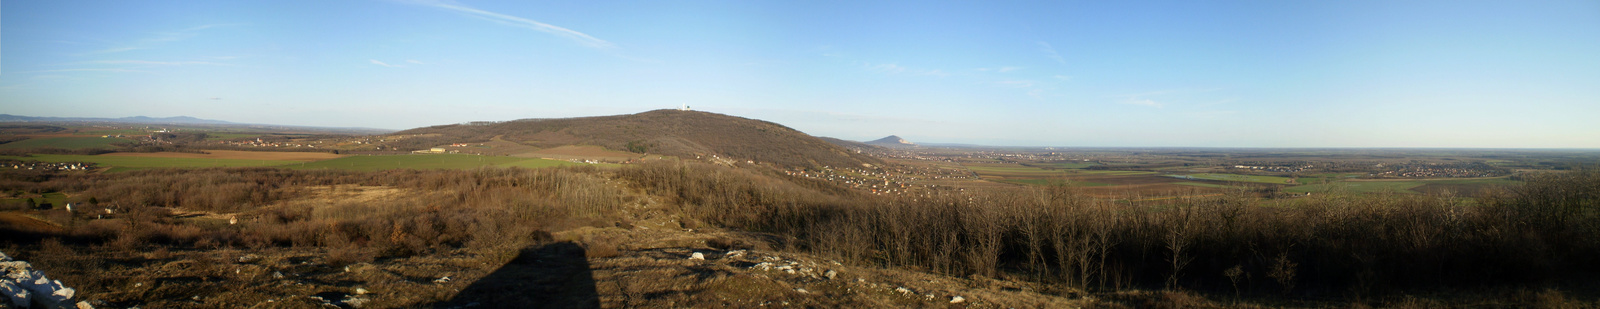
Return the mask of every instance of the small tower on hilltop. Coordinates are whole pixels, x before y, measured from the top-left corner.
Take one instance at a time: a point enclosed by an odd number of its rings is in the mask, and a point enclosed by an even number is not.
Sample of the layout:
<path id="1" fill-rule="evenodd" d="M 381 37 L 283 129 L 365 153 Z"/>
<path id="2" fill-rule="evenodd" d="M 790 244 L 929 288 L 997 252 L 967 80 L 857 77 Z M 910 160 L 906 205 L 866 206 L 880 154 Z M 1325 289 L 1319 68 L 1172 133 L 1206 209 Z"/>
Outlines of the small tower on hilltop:
<path id="1" fill-rule="evenodd" d="M 682 111 L 690 111 L 692 110 L 688 105 L 684 104 L 682 104 L 679 110 Z"/>

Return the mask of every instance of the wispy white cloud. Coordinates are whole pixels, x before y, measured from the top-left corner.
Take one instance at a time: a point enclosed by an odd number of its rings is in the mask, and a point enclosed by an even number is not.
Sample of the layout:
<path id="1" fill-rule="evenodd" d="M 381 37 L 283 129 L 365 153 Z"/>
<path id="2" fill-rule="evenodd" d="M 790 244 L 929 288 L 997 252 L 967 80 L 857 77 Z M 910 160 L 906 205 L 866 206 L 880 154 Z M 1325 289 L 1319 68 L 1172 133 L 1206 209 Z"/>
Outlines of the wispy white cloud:
<path id="1" fill-rule="evenodd" d="M 1120 103 L 1123 104 L 1154 107 L 1159 108 L 1164 106 L 1163 104 L 1150 99 L 1136 98 L 1130 98 Z"/>
<path id="2" fill-rule="evenodd" d="M 1033 87 L 1038 83 L 1031 80 L 1007 80 L 1005 81 L 1000 81 L 994 82 L 995 84 L 1008 87 L 1017 88 L 1028 88 Z"/>
<path id="3" fill-rule="evenodd" d="M 405 66 L 387 64 L 387 63 L 374 59 L 369 59 L 369 62 L 376 65 L 393 68 L 402 68 Z"/>
<path id="4" fill-rule="evenodd" d="M 1238 113 L 1238 111 L 1228 110 L 1215 110 L 1211 111 L 1204 111 L 1191 114 L 1192 117 L 1199 118 L 1214 118 L 1233 115 Z"/>
<path id="5" fill-rule="evenodd" d="M 1121 98 L 1120 104 L 1124 104 L 1155 107 L 1159 108 L 1174 102 L 1187 107 L 1197 106 L 1201 107 L 1232 102 L 1237 99 L 1227 99 L 1196 105 L 1196 102 L 1207 93 L 1223 90 L 1223 88 L 1178 88 L 1176 89 L 1169 89 L 1152 91 L 1140 93 L 1108 96 L 1114 98 Z M 1160 102 L 1154 99 L 1162 99 Z"/>
<path id="6" fill-rule="evenodd" d="M 80 56 L 103 54 L 118 53 L 136 50 L 149 49 L 160 43 L 172 42 L 185 40 L 197 36 L 201 30 L 213 28 L 239 25 L 241 24 L 210 24 L 191 27 L 173 31 L 164 31 L 151 33 L 152 35 L 138 40 L 131 44 L 123 44 L 123 46 L 114 47 L 74 54 Z"/>
<path id="7" fill-rule="evenodd" d="M 947 72 L 937 69 L 929 69 L 909 68 L 893 63 L 887 63 L 875 64 L 864 62 L 859 63 L 870 72 L 889 75 L 897 75 L 901 74 L 927 76 L 945 77 L 952 75 Z"/>
<path id="8" fill-rule="evenodd" d="M 868 70 L 874 72 L 878 73 L 891 74 L 897 74 L 905 72 L 907 68 L 897 65 L 899 64 L 894 64 L 880 64 L 874 65 L 868 64 L 867 66 Z"/>
<path id="9" fill-rule="evenodd" d="M 1053 78 L 1064 81 L 1068 81 L 1073 79 L 1073 77 L 1072 76 L 1060 75 L 1054 75 Z"/>
<path id="10" fill-rule="evenodd" d="M 89 61 L 81 62 L 79 63 L 92 64 L 119 64 L 142 65 L 163 65 L 167 66 L 190 65 L 207 65 L 226 66 L 230 64 L 199 61 L 156 61 L 134 60 L 103 60 L 99 61 Z"/>
<path id="11" fill-rule="evenodd" d="M 66 69 L 44 70 L 17 72 L 20 73 L 36 73 L 59 72 L 146 72 L 148 71 L 126 69 L 110 68 L 79 68 L 77 69 Z"/>
<path id="12" fill-rule="evenodd" d="M 473 17 L 505 25 L 524 28 L 565 37 L 586 46 L 602 49 L 609 49 L 616 46 L 610 42 L 577 31 L 524 18 L 482 10 L 461 5 L 453 1 L 443 0 L 413 0 L 408 2 L 416 4 L 451 10 Z"/>
<path id="13" fill-rule="evenodd" d="M 1040 45 L 1041 49 L 1049 58 L 1061 64 L 1066 65 L 1067 63 L 1061 55 L 1054 49 L 1052 45 L 1046 42 L 1042 41 L 1037 41 L 1038 45 Z"/>
<path id="14" fill-rule="evenodd" d="M 117 47 L 113 48 L 110 48 L 75 54 L 79 56 L 99 54 L 104 54 L 125 52 L 135 50 L 146 49 L 139 47 Z"/>
<path id="15" fill-rule="evenodd" d="M 218 27 L 234 26 L 243 25 L 236 23 L 224 23 L 222 24 L 210 24 L 197 26 L 184 29 L 181 31 L 189 32 L 201 30 Z"/>

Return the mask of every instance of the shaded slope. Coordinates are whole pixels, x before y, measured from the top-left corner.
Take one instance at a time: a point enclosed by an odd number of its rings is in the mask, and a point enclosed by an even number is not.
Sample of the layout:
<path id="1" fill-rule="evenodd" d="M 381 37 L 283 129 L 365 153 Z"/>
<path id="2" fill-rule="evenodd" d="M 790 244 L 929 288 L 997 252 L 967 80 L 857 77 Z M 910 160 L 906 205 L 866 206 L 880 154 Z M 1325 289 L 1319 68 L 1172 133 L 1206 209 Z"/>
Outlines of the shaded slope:
<path id="1" fill-rule="evenodd" d="M 499 135 L 502 139 L 542 148 L 570 145 L 595 145 L 618 151 L 645 152 L 690 158 L 715 155 L 719 157 L 774 163 L 785 166 L 811 167 L 816 166 L 859 166 L 864 163 L 878 164 L 882 161 L 855 153 L 817 138 L 775 123 L 698 111 L 657 110 L 631 115 L 552 119 L 528 119 L 496 123 L 444 125 L 406 130 L 395 134 L 419 134 L 432 137 L 411 139 L 409 144 L 396 146 L 419 150 L 434 145 L 460 142 L 482 142 Z"/>
<path id="2" fill-rule="evenodd" d="M 878 146 L 871 145 L 861 142 L 845 140 L 829 137 L 819 137 L 820 139 L 838 146 L 844 147 L 848 149 L 865 149 L 877 147 Z"/>

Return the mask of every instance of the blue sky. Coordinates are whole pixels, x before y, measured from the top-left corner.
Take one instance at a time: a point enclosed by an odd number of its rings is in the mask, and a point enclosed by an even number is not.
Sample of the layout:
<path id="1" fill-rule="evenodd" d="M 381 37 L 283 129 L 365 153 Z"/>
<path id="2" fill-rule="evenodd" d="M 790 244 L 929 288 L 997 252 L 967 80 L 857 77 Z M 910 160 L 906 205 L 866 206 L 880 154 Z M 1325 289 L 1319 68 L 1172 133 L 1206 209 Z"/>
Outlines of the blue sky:
<path id="1" fill-rule="evenodd" d="M 0 5 L 0 113 L 36 116 L 187 116 L 251 123 L 400 129 L 457 122 L 622 114 L 689 105 L 695 109 L 777 122 L 814 135 L 866 141 L 894 133 L 912 141 L 1039 146 L 1368 147 L 1520 147 L 1600 148 L 1600 1 L 1395 1 L 1093 2 L 661 1 L 351 1 L 8 1 Z"/>

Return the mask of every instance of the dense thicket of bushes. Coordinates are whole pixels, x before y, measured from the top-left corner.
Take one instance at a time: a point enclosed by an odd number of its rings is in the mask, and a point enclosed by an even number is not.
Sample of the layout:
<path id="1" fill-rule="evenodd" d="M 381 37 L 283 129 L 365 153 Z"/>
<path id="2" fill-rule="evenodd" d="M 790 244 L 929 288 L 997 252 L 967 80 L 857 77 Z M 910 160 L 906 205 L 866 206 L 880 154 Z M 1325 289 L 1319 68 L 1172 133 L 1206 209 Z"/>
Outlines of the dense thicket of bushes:
<path id="1" fill-rule="evenodd" d="M 654 193 L 677 198 L 688 212 L 713 224 L 796 237 L 801 248 L 862 263 L 904 267 L 954 275 L 994 275 L 1003 272 L 1085 288 L 1173 287 L 1231 293 L 1344 295 L 1417 288 L 1552 284 L 1600 276 L 1600 220 L 1600 171 L 1593 169 L 1531 177 L 1526 185 L 1496 196 L 1468 202 L 1448 196 L 1394 195 L 1327 195 L 1299 199 L 1293 206 L 1266 207 L 1246 193 L 1149 205 L 1134 205 L 1087 197 L 1068 187 L 965 193 L 935 193 L 923 196 L 890 198 L 830 194 L 745 171 L 710 166 L 657 164 L 620 171 L 621 177 L 648 187 Z"/>

